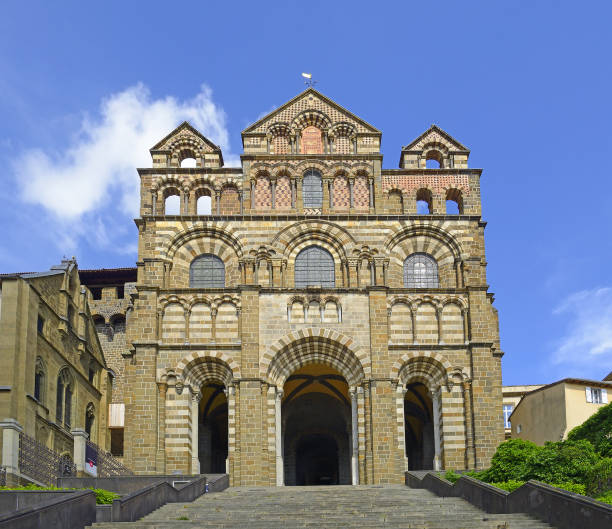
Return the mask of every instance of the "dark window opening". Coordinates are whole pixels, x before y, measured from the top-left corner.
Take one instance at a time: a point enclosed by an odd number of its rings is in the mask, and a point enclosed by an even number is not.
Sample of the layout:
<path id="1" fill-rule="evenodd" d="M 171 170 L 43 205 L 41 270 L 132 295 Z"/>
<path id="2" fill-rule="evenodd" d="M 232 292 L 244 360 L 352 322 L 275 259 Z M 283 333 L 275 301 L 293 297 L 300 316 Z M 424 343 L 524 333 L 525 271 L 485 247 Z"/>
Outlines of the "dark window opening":
<path id="1" fill-rule="evenodd" d="M 93 384 L 94 382 L 95 375 L 95 371 L 91 366 L 88 371 L 88 378 L 89 382 Z"/>
<path id="2" fill-rule="evenodd" d="M 38 333 L 43 334 L 45 321 L 43 317 L 39 315 L 38 317 L 37 324 L 37 329 Z"/>
<path id="3" fill-rule="evenodd" d="M 117 298 L 119 299 L 123 299 L 124 297 L 124 286 L 118 286 L 117 289 Z"/>
<path id="4" fill-rule="evenodd" d="M 35 377 L 34 394 L 35 399 L 40 402 L 42 401 L 42 388 L 44 377 L 43 373 L 39 371 L 35 373 Z"/>
<path id="5" fill-rule="evenodd" d="M 111 444 L 110 449 L 111 455 L 118 457 L 123 457 L 124 451 L 124 428 L 114 428 L 110 430 L 111 436 Z"/>
<path id="6" fill-rule="evenodd" d="M 101 300 L 102 298 L 102 288 L 100 287 L 90 287 L 90 290 L 92 297 L 93 300 Z"/>

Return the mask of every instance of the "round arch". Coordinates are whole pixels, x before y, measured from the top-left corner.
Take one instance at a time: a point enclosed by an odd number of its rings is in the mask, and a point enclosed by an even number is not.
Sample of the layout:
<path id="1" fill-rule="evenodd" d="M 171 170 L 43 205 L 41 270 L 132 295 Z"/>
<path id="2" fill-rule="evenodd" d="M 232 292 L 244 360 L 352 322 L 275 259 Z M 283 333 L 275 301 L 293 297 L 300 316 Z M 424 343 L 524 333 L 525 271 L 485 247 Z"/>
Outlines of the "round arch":
<path id="1" fill-rule="evenodd" d="M 231 233 L 224 228 L 214 223 L 194 226 L 175 235 L 165 246 L 165 250 L 166 258 L 171 261 L 178 250 L 183 246 L 194 239 L 203 238 L 219 239 L 232 248 L 238 257 L 243 257 L 242 246 L 238 239 Z"/>
<path id="2" fill-rule="evenodd" d="M 442 385 L 447 385 L 449 380 L 449 373 L 453 370 L 450 362 L 444 357 L 438 353 L 427 351 L 425 352 L 413 352 L 402 355 L 393 365 L 391 369 L 390 376 L 391 380 L 397 380 L 404 385 L 408 382 L 421 382 L 431 390 L 433 390 Z"/>
<path id="3" fill-rule="evenodd" d="M 181 359 L 177 365 L 175 371 L 177 380 L 182 381 L 186 385 L 192 385 L 192 387 L 199 388 L 205 383 L 210 382 L 216 382 L 228 387 L 236 379 L 240 379 L 240 368 L 238 363 L 223 352 L 214 352 L 198 351 L 190 354 Z"/>
<path id="4" fill-rule="evenodd" d="M 350 386 L 358 386 L 370 372 L 370 365 L 367 352 L 354 343 L 352 339 L 335 331 L 327 329 L 306 328 L 287 335 L 272 345 L 262 358 L 261 367 L 261 376 L 277 387 L 282 388 L 287 378 L 295 371 L 306 365 L 317 363 L 329 366 L 340 372 Z"/>

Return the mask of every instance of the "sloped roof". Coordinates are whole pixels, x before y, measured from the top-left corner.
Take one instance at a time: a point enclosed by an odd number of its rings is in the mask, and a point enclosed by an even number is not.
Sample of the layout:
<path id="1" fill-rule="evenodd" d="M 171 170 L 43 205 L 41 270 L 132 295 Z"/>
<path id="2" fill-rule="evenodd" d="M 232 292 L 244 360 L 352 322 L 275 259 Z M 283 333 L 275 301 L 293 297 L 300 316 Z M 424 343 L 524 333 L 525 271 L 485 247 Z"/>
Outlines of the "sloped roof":
<path id="1" fill-rule="evenodd" d="M 268 121 L 273 121 L 272 118 L 280 114 L 284 111 L 304 98 L 310 95 L 317 97 L 343 115 L 347 118 L 358 123 L 369 132 L 377 134 L 382 134 L 379 130 L 329 98 L 325 96 L 313 88 L 311 86 L 297 95 L 286 103 L 269 113 L 247 128 L 242 131 L 242 134 L 248 134 L 253 133 L 263 124 Z"/>
<path id="2" fill-rule="evenodd" d="M 214 151 L 222 152 L 219 146 L 215 144 L 207 138 L 187 121 L 183 121 L 182 123 L 151 148 L 150 152 L 163 149 L 164 145 L 173 137 L 178 135 L 181 132 L 186 129 L 190 132 L 195 135 L 210 147 Z"/>
<path id="3" fill-rule="evenodd" d="M 413 150 L 415 146 L 429 135 L 437 134 L 441 136 L 445 139 L 450 143 L 455 146 L 456 150 L 470 152 L 469 149 L 449 134 L 433 123 L 427 130 L 409 144 L 403 147 L 402 146 L 402 151 L 406 151 Z"/>

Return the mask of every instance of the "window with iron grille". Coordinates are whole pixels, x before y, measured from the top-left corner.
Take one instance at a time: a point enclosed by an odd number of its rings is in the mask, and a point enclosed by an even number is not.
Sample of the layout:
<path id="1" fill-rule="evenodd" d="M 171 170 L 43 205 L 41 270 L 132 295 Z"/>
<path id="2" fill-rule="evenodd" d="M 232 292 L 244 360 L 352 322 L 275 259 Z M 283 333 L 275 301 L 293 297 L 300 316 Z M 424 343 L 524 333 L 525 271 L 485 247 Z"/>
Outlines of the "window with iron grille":
<path id="1" fill-rule="evenodd" d="M 225 270 L 223 261 L 218 257 L 212 254 L 203 254 L 194 259 L 190 266 L 190 288 L 221 288 L 225 287 Z"/>
<path id="2" fill-rule="evenodd" d="M 404 262 L 404 287 L 411 288 L 438 288 L 439 284 L 437 263 L 434 258 L 427 254 L 421 253 L 416 253 L 409 256 Z"/>
<path id="3" fill-rule="evenodd" d="M 323 191 L 321 174 L 314 170 L 308 170 L 303 177 L 303 208 L 321 208 L 323 201 Z"/>
<path id="4" fill-rule="evenodd" d="M 334 261 L 332 256 L 329 252 L 322 248 L 317 246 L 310 246 L 301 251 L 296 258 L 295 265 L 295 288 L 304 288 L 310 286 L 320 286 L 326 288 L 331 288 L 335 287 L 335 278 Z"/>

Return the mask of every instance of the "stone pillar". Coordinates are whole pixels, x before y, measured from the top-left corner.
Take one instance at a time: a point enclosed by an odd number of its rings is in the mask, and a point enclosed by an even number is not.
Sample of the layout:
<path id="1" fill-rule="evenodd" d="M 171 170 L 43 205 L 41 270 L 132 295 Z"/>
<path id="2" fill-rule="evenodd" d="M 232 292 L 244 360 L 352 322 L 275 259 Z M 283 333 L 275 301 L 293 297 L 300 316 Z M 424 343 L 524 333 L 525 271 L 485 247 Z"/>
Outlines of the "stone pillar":
<path id="1" fill-rule="evenodd" d="M 349 277 L 348 278 L 348 288 L 359 288 L 357 269 L 359 260 L 356 258 L 348 258 L 347 260 Z"/>
<path id="2" fill-rule="evenodd" d="M 275 401 L 275 441 L 276 463 L 276 486 L 284 486 L 284 469 L 282 447 L 282 417 L 281 412 L 283 391 L 277 389 Z"/>
<path id="3" fill-rule="evenodd" d="M 158 382 L 158 422 L 157 443 L 156 466 L 156 471 L 159 473 L 165 473 L 165 420 L 166 402 L 167 384 L 163 382 Z"/>
<path id="4" fill-rule="evenodd" d="M 372 178 L 370 178 L 369 181 L 369 206 L 370 208 L 374 208 L 374 183 Z"/>
<path id="5" fill-rule="evenodd" d="M 192 452 L 191 469 L 191 474 L 200 474 L 199 447 L 199 404 L 201 396 L 201 392 L 197 391 L 192 393 L 191 408 Z"/>
<path id="6" fill-rule="evenodd" d="M 157 192 L 153 192 L 152 195 L 152 215 L 156 215 L 157 213 L 156 208 L 157 210 Z"/>
<path id="7" fill-rule="evenodd" d="M 244 206 L 243 195 L 243 191 L 239 191 L 238 193 L 239 197 L 240 207 L 240 214 L 243 215 L 244 213 Z"/>
<path id="8" fill-rule="evenodd" d="M 234 479 L 233 472 L 233 467 L 235 456 L 236 432 L 236 427 L 235 396 L 235 387 L 231 385 L 224 389 L 228 404 L 228 456 L 226 460 L 226 473 L 230 474 L 230 479 Z"/>
<path id="9" fill-rule="evenodd" d="M 476 456 L 474 439 L 474 435 L 471 390 L 471 381 L 465 380 L 463 383 L 463 396 L 464 412 L 466 443 L 465 468 L 468 469 L 472 469 L 476 467 Z"/>
<path id="10" fill-rule="evenodd" d="M 250 182 L 250 209 L 253 210 L 255 209 L 255 181 L 253 178 Z"/>
<path id="11" fill-rule="evenodd" d="M 434 470 L 437 471 L 441 470 L 440 438 L 440 389 L 432 391 L 432 407 L 433 415 L 434 437 L 434 458 L 433 462 Z"/>
<path id="12" fill-rule="evenodd" d="M 408 458 L 406 454 L 405 427 L 405 396 L 407 389 L 402 384 L 398 384 L 396 388 L 396 401 L 398 438 L 398 448 L 403 466 L 401 469 L 402 473 L 408 471 L 409 467 Z"/>
<path id="13" fill-rule="evenodd" d="M 271 209 L 274 210 L 275 208 L 275 200 L 276 184 L 276 180 L 272 180 L 270 183 L 271 187 Z"/>
<path id="14" fill-rule="evenodd" d="M 350 388 L 351 408 L 352 432 L 351 470 L 352 485 L 359 485 L 359 450 L 358 427 L 358 409 L 356 388 Z"/>
<path id="15" fill-rule="evenodd" d="M 7 418 L 0 422 L 0 426 L 3 430 L 2 459 L 2 464 L 6 469 L 7 474 L 19 475 L 19 434 L 24 431 L 20 424 L 15 419 Z"/>
<path id="16" fill-rule="evenodd" d="M 215 193 L 215 204 L 216 214 L 219 215 L 220 215 L 220 202 L 221 192 L 218 190 L 216 190 Z M 211 204 L 211 208 L 212 210 L 212 206 Z"/>
<path id="17" fill-rule="evenodd" d="M 296 206 L 296 181 L 293 177 L 290 181 L 291 197 L 291 207 L 293 210 Z"/>
<path id="18" fill-rule="evenodd" d="M 89 437 L 85 430 L 76 428 L 71 431 L 73 438 L 74 445 L 73 452 L 73 459 L 77 469 L 77 473 L 84 473 L 86 468 L 86 442 Z"/>
<path id="19" fill-rule="evenodd" d="M 333 187 L 333 180 L 330 179 L 328 182 L 329 194 L 329 207 L 331 211 L 334 207 Z"/>
<path id="20" fill-rule="evenodd" d="M 350 177 L 348 181 L 349 185 L 349 205 L 350 209 L 354 209 L 354 198 L 353 193 L 354 179 Z"/>

